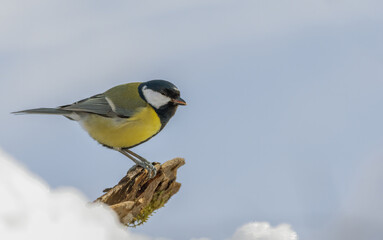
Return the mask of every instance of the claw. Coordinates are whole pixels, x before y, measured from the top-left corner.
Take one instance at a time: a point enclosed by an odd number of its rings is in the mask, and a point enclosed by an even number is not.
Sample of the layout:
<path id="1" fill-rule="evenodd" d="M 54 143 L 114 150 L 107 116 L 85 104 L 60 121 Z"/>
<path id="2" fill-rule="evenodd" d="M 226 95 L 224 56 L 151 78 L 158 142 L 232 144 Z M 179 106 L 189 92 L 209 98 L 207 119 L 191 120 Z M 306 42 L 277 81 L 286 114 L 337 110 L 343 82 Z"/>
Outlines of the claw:
<path id="1" fill-rule="evenodd" d="M 150 180 L 151 179 L 155 177 L 157 173 L 157 169 L 151 164 L 147 164 L 145 167 L 145 168 L 148 172 L 148 176 Z"/>
<path id="2" fill-rule="evenodd" d="M 142 163 L 137 163 L 136 166 L 139 166 L 148 171 L 148 178 L 151 179 L 155 177 L 157 173 L 157 170 L 152 164 L 148 163 L 150 164 Z"/>

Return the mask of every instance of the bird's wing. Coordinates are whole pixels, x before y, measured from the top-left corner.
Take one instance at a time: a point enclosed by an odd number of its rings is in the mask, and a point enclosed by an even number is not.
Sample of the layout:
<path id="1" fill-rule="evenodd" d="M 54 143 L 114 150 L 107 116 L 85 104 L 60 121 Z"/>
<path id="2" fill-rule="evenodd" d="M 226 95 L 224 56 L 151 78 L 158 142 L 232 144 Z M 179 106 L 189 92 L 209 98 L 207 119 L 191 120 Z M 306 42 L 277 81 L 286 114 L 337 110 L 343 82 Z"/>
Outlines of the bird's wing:
<path id="1" fill-rule="evenodd" d="M 137 82 L 135 83 L 130 83 L 117 86 L 110 89 L 104 93 L 96 95 L 69 105 L 62 106 L 58 109 L 61 109 L 76 112 L 83 112 L 92 113 L 100 115 L 107 117 L 117 117 L 128 118 L 132 116 L 141 109 L 149 105 L 140 97 L 138 88 L 141 83 Z"/>
<path id="2" fill-rule="evenodd" d="M 128 118 L 135 113 L 126 109 L 116 109 L 113 103 L 103 94 L 99 94 L 88 98 L 84 99 L 69 105 L 61 106 L 60 109 L 76 112 L 83 112 L 96 114 L 107 117 L 121 117 Z"/>

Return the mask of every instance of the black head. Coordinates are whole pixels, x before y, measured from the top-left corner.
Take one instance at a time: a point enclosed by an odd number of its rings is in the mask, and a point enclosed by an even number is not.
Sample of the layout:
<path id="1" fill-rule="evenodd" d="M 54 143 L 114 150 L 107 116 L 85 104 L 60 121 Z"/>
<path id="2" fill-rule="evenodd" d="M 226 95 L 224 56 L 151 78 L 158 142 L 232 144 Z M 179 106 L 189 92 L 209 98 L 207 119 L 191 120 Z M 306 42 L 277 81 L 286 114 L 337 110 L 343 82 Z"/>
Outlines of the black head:
<path id="1" fill-rule="evenodd" d="M 144 82 L 139 85 L 139 93 L 142 98 L 152 106 L 158 115 L 161 121 L 161 129 L 163 129 L 169 120 L 175 113 L 178 105 L 186 105 L 186 103 L 180 96 L 180 92 L 177 87 L 173 84 L 167 81 L 163 80 L 152 80 L 150 81 Z"/>
<path id="2" fill-rule="evenodd" d="M 180 96 L 180 92 L 177 87 L 173 84 L 167 81 L 163 80 L 152 80 L 145 82 L 141 83 L 139 87 L 140 96 L 147 102 L 156 109 L 159 109 L 168 105 L 174 105 L 172 106 L 182 105 L 186 105 L 186 103 Z"/>

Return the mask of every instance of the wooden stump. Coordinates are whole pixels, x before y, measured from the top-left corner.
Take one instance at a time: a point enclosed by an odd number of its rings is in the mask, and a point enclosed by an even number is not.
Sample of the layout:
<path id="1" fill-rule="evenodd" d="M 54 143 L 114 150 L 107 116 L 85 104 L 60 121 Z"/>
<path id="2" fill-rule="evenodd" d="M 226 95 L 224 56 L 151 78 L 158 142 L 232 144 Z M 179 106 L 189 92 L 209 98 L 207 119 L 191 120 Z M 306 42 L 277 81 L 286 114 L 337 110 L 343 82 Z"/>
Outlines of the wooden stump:
<path id="1" fill-rule="evenodd" d="M 153 163 L 157 170 L 157 175 L 151 179 L 148 178 L 148 172 L 141 167 L 136 165 L 132 167 L 116 186 L 104 190 L 105 194 L 94 201 L 97 202 L 102 202 L 110 206 L 118 215 L 122 224 L 129 226 L 137 226 L 143 224 L 152 214 L 156 210 L 164 206 L 169 199 L 175 194 L 176 194 L 182 185 L 176 181 L 178 168 L 185 164 L 185 160 L 182 158 L 174 158 L 161 165 L 158 163 Z"/>

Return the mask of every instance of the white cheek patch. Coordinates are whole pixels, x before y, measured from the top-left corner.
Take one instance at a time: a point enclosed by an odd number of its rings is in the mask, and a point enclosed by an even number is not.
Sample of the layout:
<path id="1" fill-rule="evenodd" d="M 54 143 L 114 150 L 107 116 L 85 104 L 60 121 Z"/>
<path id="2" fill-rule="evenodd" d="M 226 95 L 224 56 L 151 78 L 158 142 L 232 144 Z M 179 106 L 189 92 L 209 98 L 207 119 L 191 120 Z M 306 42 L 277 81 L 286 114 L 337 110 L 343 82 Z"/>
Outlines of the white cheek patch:
<path id="1" fill-rule="evenodd" d="M 163 95 L 160 93 L 147 88 L 145 85 L 142 89 L 142 92 L 147 102 L 154 107 L 158 109 L 163 106 L 167 104 L 171 101 L 171 98 L 168 97 Z"/>

